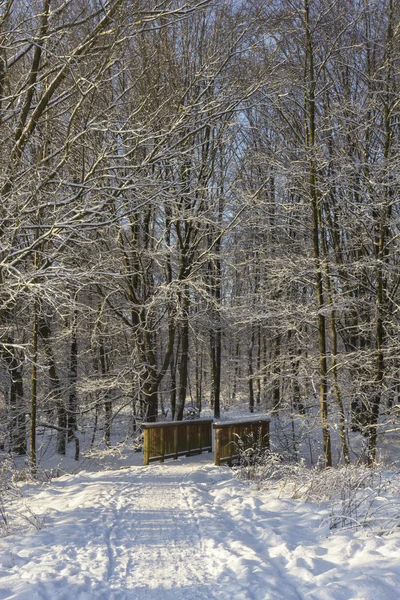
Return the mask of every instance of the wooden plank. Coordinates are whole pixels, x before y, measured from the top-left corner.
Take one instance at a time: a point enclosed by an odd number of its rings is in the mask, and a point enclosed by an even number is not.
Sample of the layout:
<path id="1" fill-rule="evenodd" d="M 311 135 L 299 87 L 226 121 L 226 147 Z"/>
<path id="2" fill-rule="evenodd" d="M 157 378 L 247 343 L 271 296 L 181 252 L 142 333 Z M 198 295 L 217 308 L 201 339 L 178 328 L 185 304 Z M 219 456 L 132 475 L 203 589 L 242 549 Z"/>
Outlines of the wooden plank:
<path id="1" fill-rule="evenodd" d="M 214 432 L 214 462 L 216 466 L 220 466 L 221 458 L 221 450 L 220 439 L 221 429 L 215 429 Z"/>
<path id="2" fill-rule="evenodd" d="M 148 465 L 150 460 L 150 431 L 145 429 L 144 434 L 144 465 Z"/>
<path id="3" fill-rule="evenodd" d="M 174 441 L 174 459 L 177 460 L 178 458 L 178 427 L 174 427 L 173 429 Z"/>
<path id="4" fill-rule="evenodd" d="M 191 427 L 187 425 L 186 428 L 186 447 L 188 455 L 188 456 L 190 455 L 191 443 L 191 438 L 190 433 Z"/>
<path id="5" fill-rule="evenodd" d="M 160 457 L 160 462 L 164 462 L 165 444 L 165 428 L 161 428 L 160 431 L 160 446 L 159 446 L 161 458 Z"/>

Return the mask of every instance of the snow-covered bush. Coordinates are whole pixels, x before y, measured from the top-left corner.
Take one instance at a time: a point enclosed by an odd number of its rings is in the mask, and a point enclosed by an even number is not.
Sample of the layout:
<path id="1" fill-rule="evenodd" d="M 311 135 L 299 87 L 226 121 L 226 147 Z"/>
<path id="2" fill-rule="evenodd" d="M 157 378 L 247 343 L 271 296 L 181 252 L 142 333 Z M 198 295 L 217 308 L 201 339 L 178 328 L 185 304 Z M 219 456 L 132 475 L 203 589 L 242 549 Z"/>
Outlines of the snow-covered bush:
<path id="1" fill-rule="evenodd" d="M 8 533 L 10 526 L 10 520 L 9 507 L 14 499 L 20 496 L 20 492 L 16 482 L 21 476 L 21 472 L 18 471 L 14 462 L 9 454 L 2 454 L 0 457 L 0 535 L 5 535 Z"/>
<path id="2" fill-rule="evenodd" d="M 331 530 L 345 528 L 366 528 L 381 535 L 390 533 L 400 526 L 400 473 L 383 471 L 376 469 L 369 469 L 364 466 L 349 466 L 338 469 L 331 469 L 332 473 L 327 473 L 328 478 L 327 485 L 332 485 L 332 491 L 329 498 L 329 516 L 327 520 Z"/>
<path id="3" fill-rule="evenodd" d="M 325 469 L 315 468 L 300 468 L 293 471 L 291 477 L 281 480 L 281 494 L 288 494 L 292 497 L 307 502 L 326 503 L 328 511 L 326 522 L 331 530 L 347 528 L 364 528 L 382 535 L 387 534 L 400 527 L 400 473 L 396 471 L 385 471 L 378 467 L 374 469 L 369 468 L 364 465 L 343 465 L 336 468 Z"/>
<path id="4" fill-rule="evenodd" d="M 192 420 L 199 419 L 200 417 L 200 412 L 198 408 L 193 405 L 189 405 L 185 407 L 184 416 L 184 420 Z"/>
<path id="5" fill-rule="evenodd" d="M 291 463 L 285 460 L 285 455 L 272 451 L 266 447 L 264 441 L 251 433 L 243 438 L 237 436 L 234 443 L 236 452 L 239 458 L 233 469 L 236 476 L 241 479 L 248 480 L 261 485 L 263 482 L 274 479 L 281 478 L 283 473 L 286 472 L 292 468 Z"/>
<path id="6" fill-rule="evenodd" d="M 400 528 L 400 472 L 385 470 L 379 467 L 372 469 L 362 465 L 341 465 L 335 468 L 324 469 L 320 464 L 310 468 L 302 461 L 295 463 L 289 460 L 282 454 L 259 448 L 248 439 L 235 442 L 239 453 L 238 463 L 233 469 L 236 477 L 254 483 L 259 487 L 274 487 L 280 495 L 301 501 L 326 505 L 328 515 L 325 522 L 332 531 L 345 528 L 365 528 L 382 536 Z"/>

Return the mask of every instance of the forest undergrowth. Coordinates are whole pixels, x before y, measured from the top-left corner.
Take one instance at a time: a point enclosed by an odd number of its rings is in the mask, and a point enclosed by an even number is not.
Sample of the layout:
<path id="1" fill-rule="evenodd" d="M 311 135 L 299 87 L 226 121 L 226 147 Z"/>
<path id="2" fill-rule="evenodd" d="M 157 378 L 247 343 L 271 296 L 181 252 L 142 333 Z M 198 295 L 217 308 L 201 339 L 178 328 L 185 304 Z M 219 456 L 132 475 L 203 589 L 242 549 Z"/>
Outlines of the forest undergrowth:
<path id="1" fill-rule="evenodd" d="M 328 515 L 321 525 L 328 525 L 331 532 L 346 529 L 361 529 L 379 535 L 387 535 L 399 529 L 400 525 L 400 469 L 394 464 L 387 462 L 376 463 L 373 467 L 363 464 L 362 457 L 351 464 L 340 464 L 326 469 L 321 461 L 310 465 L 304 456 L 297 460 L 292 452 L 288 452 L 287 448 L 279 452 L 279 447 L 263 448 L 259 441 L 250 436 L 246 439 L 238 439 L 236 443 L 239 455 L 239 459 L 233 467 L 234 476 L 259 490 L 274 489 L 278 491 L 279 497 L 293 499 L 302 502 L 326 506 Z"/>

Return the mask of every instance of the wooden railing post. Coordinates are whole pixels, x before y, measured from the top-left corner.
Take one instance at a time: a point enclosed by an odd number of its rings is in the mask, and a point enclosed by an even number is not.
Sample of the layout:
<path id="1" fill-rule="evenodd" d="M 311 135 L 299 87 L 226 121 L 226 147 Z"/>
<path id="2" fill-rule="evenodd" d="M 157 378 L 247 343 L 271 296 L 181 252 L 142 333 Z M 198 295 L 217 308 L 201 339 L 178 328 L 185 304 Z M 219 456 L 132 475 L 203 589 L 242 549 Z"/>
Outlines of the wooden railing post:
<path id="1" fill-rule="evenodd" d="M 214 429 L 214 463 L 216 466 L 220 466 L 220 436 L 221 430 L 219 429 Z"/>
<path id="2" fill-rule="evenodd" d="M 173 431 L 174 433 L 174 457 L 173 457 L 176 461 L 178 458 L 178 427 L 175 426 Z"/>
<path id="3" fill-rule="evenodd" d="M 144 465 L 149 465 L 150 453 L 150 430 L 144 429 Z"/>
<path id="4" fill-rule="evenodd" d="M 160 447 L 161 455 L 160 462 L 162 463 L 164 462 L 165 446 L 165 429 L 163 428 L 161 428 L 160 433 Z"/>
<path id="5" fill-rule="evenodd" d="M 190 440 L 190 429 L 186 424 L 186 438 L 187 456 L 191 455 L 190 454 L 190 445 L 191 447 Z"/>

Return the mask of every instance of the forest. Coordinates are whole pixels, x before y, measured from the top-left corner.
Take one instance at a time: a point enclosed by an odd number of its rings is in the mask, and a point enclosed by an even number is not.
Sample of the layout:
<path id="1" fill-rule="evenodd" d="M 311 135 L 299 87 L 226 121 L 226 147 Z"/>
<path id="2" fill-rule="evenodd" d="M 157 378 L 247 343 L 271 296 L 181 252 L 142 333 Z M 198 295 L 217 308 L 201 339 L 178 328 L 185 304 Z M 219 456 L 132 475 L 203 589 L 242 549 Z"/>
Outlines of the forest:
<path id="1" fill-rule="evenodd" d="M 342 463 L 353 461 L 348 442 L 350 431 L 361 433 L 365 463 L 376 462 L 378 439 L 387 422 L 396 429 L 400 399 L 400 162 L 400 3 L 392 0 L 0 0 L 0 449 L 26 458 L 35 474 L 41 441 L 51 435 L 58 455 L 77 445 L 81 431 L 110 447 L 116 418 L 132 437 L 143 421 L 184 419 L 187 410 L 210 411 L 217 419 L 239 404 L 248 411 L 290 417 L 294 422 L 311 415 L 318 424 L 325 466 L 332 466 L 332 431 L 338 432 Z"/>

